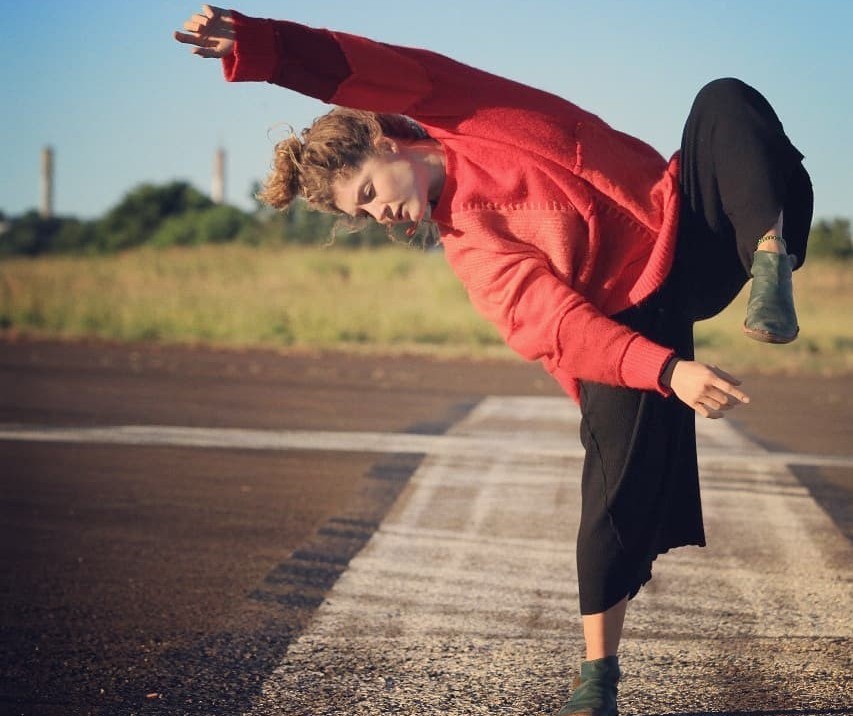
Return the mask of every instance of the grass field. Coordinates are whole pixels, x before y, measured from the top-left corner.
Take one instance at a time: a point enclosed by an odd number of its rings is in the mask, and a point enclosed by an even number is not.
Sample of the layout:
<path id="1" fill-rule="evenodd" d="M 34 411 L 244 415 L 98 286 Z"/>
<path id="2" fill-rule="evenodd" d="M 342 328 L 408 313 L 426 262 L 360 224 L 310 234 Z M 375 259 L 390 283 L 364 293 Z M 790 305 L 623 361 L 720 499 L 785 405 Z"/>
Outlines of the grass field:
<path id="1" fill-rule="evenodd" d="M 510 356 L 495 329 L 477 316 L 440 252 L 393 246 L 370 250 L 289 247 L 259 249 L 236 245 L 164 250 L 142 249 L 113 256 L 21 258 L 0 261 L 0 331 L 69 337 L 92 336 L 129 341 L 148 340 L 246 346 L 326 348 L 484 356 Z M 794 276 L 802 336 L 789 346 L 765 346 L 744 338 L 740 331 L 746 297 L 742 295 L 723 315 L 697 325 L 697 358 L 733 369 L 837 374 L 853 370 L 853 266 L 813 261 Z"/>

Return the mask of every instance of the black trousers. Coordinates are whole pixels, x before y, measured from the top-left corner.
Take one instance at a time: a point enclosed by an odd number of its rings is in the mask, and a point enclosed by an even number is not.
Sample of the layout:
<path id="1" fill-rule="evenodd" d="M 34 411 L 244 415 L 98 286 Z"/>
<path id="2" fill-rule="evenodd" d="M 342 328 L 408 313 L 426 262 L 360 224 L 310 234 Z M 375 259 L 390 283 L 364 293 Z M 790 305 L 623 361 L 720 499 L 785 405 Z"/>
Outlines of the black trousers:
<path id="1" fill-rule="evenodd" d="M 681 150 L 681 209 L 675 261 L 664 287 L 647 301 L 613 317 L 660 344 L 674 348 L 681 358 L 694 359 L 693 322 L 716 315 L 732 301 L 748 280 L 755 244 L 783 212 L 785 237 L 789 252 L 797 255 L 800 267 L 805 260 L 813 197 L 810 179 L 802 164 L 803 155 L 792 145 L 773 109 L 760 93 L 737 79 L 719 79 L 707 85 L 698 93 L 684 128 Z M 651 577 L 652 563 L 658 555 L 681 545 L 705 545 L 697 465 L 694 411 L 674 397 L 665 398 L 658 393 L 585 382 L 581 383 L 581 439 L 586 451 L 582 480 L 582 511 L 577 544 L 577 561 L 581 614 L 604 612 L 626 597 L 633 597 Z"/>

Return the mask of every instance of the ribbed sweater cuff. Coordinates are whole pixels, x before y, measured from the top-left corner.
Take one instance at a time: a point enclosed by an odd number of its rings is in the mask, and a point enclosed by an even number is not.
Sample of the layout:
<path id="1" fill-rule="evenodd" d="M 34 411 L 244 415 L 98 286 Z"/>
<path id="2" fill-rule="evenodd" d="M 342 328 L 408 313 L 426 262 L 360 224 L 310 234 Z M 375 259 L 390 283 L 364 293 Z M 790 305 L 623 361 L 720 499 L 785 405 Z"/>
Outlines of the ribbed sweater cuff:
<path id="1" fill-rule="evenodd" d="M 276 48 L 276 39 L 274 23 L 270 20 L 247 17 L 238 12 L 232 10 L 231 14 L 234 20 L 235 34 L 234 53 L 222 59 L 223 73 L 227 81 L 266 81 L 271 79 L 274 74 L 278 59 Z"/>
<path id="2" fill-rule="evenodd" d="M 626 386 L 643 390 L 654 390 L 667 397 L 673 394 L 671 390 L 660 383 L 660 376 L 669 360 L 676 352 L 670 348 L 663 347 L 637 334 L 633 341 L 629 344 L 621 363 L 621 377 Z"/>

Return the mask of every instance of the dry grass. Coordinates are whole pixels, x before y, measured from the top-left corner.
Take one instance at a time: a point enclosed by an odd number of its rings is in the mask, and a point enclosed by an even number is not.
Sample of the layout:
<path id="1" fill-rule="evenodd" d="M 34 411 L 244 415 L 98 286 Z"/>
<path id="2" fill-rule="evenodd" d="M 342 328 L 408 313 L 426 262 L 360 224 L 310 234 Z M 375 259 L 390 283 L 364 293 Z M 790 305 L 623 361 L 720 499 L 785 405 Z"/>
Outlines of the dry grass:
<path id="1" fill-rule="evenodd" d="M 150 340 L 242 346 L 251 345 L 511 356 L 495 330 L 476 315 L 440 252 L 427 252 L 393 245 L 372 251 L 291 247 L 257 249 L 236 245 L 164 250 L 143 249 L 108 257 L 54 257 L 4 260 L 0 265 L 0 325 L 4 330 L 69 337 L 91 335 L 120 340 Z M 746 339 L 740 333 L 745 295 L 720 316 L 697 326 L 697 357 L 732 369 L 821 373 L 853 371 L 853 265 L 812 262 L 794 279 L 803 334 L 790 346 L 765 346 Z"/>
<path id="2" fill-rule="evenodd" d="M 189 249 L 137 250 L 110 257 L 56 257 L 12 260 L 0 263 L 0 319 L 8 328 L 67 336 L 93 335 L 123 340 L 202 341 L 218 344 L 328 347 L 373 346 L 405 348 L 454 346 L 481 349 L 502 344 L 496 332 L 476 316 L 440 253 L 391 246 L 375 250 L 301 248 L 259 249 L 230 245 Z"/>

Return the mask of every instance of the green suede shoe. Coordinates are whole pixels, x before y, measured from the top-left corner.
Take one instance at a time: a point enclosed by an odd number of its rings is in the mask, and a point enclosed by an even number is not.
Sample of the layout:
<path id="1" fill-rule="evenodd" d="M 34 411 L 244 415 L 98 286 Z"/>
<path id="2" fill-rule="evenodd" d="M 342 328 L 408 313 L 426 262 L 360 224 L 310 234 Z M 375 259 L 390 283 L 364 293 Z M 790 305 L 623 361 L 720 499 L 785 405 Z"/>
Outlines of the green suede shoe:
<path id="1" fill-rule="evenodd" d="M 753 281 L 748 302 L 746 318 L 743 329 L 747 336 L 762 342 L 780 344 L 789 343 L 797 337 L 799 329 L 793 299 L 792 276 L 792 264 L 789 256 L 765 251 L 755 251 L 752 268 Z"/>
<path id="2" fill-rule="evenodd" d="M 621 675 L 617 656 L 609 656 L 604 658 L 595 660 L 582 662 L 580 676 L 576 683 L 576 687 L 569 701 L 562 707 L 556 716 L 618 716 L 616 701 L 617 695 L 617 685 Z"/>

